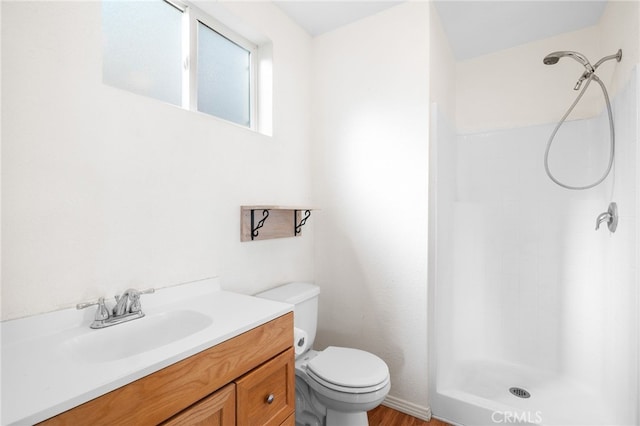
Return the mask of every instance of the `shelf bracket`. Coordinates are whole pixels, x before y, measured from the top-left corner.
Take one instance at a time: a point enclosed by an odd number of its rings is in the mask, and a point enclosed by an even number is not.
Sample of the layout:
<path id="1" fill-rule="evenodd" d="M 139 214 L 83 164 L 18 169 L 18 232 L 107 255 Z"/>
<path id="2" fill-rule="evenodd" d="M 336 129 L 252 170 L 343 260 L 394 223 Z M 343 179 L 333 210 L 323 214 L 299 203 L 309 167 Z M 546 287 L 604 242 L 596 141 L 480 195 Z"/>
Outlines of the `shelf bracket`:
<path id="1" fill-rule="evenodd" d="M 266 220 L 269 216 L 269 211 L 268 209 L 264 209 L 262 213 L 263 215 L 262 220 L 261 218 L 258 222 L 256 226 L 255 221 L 255 210 L 251 208 L 251 240 L 252 240 L 257 237 L 258 237 L 259 233 L 258 230 L 263 227 Z"/>
<path id="2" fill-rule="evenodd" d="M 298 212 L 302 210 L 295 210 L 294 219 L 295 235 L 296 235 L 300 234 L 302 226 L 304 226 L 309 218 L 311 214 L 311 210 L 305 210 L 304 212 L 304 216 L 301 220 L 298 224 L 297 221 Z"/>

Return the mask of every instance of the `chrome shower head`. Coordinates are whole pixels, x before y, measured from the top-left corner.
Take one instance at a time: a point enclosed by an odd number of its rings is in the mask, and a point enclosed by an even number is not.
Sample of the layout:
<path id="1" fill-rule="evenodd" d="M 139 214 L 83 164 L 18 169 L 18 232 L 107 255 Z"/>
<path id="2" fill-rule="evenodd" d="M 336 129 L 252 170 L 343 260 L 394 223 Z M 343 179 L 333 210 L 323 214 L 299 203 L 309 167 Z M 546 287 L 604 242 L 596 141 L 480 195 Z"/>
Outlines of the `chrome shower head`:
<path id="1" fill-rule="evenodd" d="M 552 54 L 549 55 L 548 55 L 543 59 L 543 63 L 546 65 L 551 65 L 556 64 L 559 60 L 560 57 Z"/>
<path id="2" fill-rule="evenodd" d="M 593 66 L 589 62 L 586 57 L 581 54 L 577 52 L 571 51 L 557 51 L 549 54 L 543 59 L 543 63 L 547 65 L 552 65 L 557 63 L 561 57 L 570 57 L 582 64 L 586 68 L 588 72 L 593 72 L 594 70 Z"/>

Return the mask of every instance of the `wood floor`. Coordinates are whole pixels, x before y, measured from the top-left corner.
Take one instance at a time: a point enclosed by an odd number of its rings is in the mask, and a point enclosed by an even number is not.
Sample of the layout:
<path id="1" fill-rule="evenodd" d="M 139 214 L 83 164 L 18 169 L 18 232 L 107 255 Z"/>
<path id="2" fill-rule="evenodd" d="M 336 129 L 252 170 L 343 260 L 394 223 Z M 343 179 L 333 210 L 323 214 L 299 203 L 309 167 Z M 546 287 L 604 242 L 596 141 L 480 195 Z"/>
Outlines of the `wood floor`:
<path id="1" fill-rule="evenodd" d="M 381 405 L 376 408 L 368 412 L 369 425 L 372 426 L 449 426 L 447 423 L 434 419 L 428 422 L 400 412 L 385 406 Z"/>

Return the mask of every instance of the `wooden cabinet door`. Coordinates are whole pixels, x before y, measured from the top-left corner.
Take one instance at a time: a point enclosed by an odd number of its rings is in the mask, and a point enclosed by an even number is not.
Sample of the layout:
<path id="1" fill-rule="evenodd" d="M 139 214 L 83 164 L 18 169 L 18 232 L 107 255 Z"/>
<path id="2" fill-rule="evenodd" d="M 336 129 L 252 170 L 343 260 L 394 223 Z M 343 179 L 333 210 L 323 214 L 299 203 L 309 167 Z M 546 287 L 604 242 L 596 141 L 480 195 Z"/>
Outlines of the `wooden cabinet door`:
<path id="1" fill-rule="evenodd" d="M 164 426 L 236 426 L 236 393 L 235 384 L 232 383 L 204 398 L 183 411 L 174 416 L 162 424 Z"/>
<path id="2" fill-rule="evenodd" d="M 236 380 L 237 390 L 237 424 L 245 426 L 280 426 L 294 412 L 295 396 L 295 359 L 293 349 L 291 348 L 266 363 Z"/>

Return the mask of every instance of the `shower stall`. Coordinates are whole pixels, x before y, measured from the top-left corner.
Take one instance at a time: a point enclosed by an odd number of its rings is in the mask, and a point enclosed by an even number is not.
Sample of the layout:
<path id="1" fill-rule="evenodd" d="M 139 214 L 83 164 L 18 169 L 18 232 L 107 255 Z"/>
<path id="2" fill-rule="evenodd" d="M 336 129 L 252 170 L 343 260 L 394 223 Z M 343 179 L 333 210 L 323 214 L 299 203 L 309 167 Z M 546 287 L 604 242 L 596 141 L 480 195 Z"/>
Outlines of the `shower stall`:
<path id="1" fill-rule="evenodd" d="M 640 99 L 637 37 L 630 58 L 635 62 L 621 67 L 614 60 L 602 66 L 612 68 L 602 80 L 609 86 L 615 79 L 617 88 L 610 94 L 615 136 L 615 152 L 612 170 L 600 184 L 578 191 L 556 185 L 545 173 L 545 146 L 560 120 L 468 131 L 458 129 L 459 124 L 439 103 L 432 104 L 431 131 L 429 338 L 429 400 L 433 415 L 450 423 L 464 425 L 640 425 L 640 317 L 639 244 L 640 198 Z M 595 83 L 580 103 L 585 103 L 593 113 L 567 119 L 558 130 L 547 162 L 558 180 L 580 188 L 600 179 L 610 157 L 610 123 L 602 94 Z M 613 201 L 618 206 L 619 222 L 615 233 L 595 222 Z M 554 73 L 554 67 L 544 67 L 541 60 L 550 50 L 540 50 L 545 53 L 535 58 L 542 66 L 532 67 L 524 79 L 528 85 L 542 84 L 542 73 Z M 551 95 L 538 102 L 561 103 Z M 478 80 L 483 80 L 482 67 L 478 67 Z M 503 91 L 515 90 L 504 83 Z M 578 71 L 581 65 L 568 61 Z M 632 16 L 636 26 L 640 15 Z M 469 97 L 457 96 L 457 103 Z"/>

